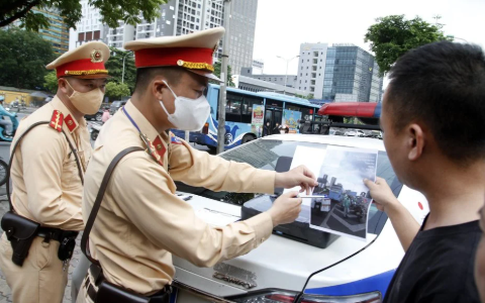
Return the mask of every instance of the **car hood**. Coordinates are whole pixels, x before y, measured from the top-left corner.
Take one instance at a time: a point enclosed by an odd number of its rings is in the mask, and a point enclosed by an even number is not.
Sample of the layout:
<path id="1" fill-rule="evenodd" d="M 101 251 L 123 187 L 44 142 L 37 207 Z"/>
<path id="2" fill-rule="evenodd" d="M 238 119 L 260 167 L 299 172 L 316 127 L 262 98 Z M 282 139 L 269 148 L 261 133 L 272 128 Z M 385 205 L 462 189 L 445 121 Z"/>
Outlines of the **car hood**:
<path id="1" fill-rule="evenodd" d="M 308 285 L 308 289 L 320 289 L 331 286 L 343 284 L 362 279 L 385 272 L 392 271 L 397 267 L 404 253 L 400 245 L 399 241 L 388 220 L 379 236 L 368 234 L 368 239 L 364 241 L 341 236 L 325 249 L 319 248 L 278 236 L 272 235 L 256 249 L 246 255 L 230 260 L 222 262 L 212 268 L 200 268 L 183 259 L 174 256 L 174 264 L 176 268 L 176 274 L 175 279 L 194 288 L 200 289 L 220 297 L 243 294 L 249 291 L 272 288 L 300 291 L 309 275 L 320 269 L 328 267 L 361 250 L 365 249 L 349 260 L 323 272 L 313 278 Z M 241 213 L 241 207 L 190 194 L 193 198 L 187 202 L 191 205 L 198 216 L 210 224 L 218 221 L 223 224 L 225 215 L 240 217 Z M 213 210 L 222 216 L 206 215 L 205 209 Z M 221 274 L 234 279 L 231 283 L 218 278 Z"/>

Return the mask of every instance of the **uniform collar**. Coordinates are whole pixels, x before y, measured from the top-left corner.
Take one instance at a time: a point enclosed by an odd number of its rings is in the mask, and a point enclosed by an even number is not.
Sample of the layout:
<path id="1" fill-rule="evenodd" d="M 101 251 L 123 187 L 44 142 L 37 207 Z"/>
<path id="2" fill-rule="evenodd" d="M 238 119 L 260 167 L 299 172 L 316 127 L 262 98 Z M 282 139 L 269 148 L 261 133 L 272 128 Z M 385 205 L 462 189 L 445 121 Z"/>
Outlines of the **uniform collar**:
<path id="1" fill-rule="evenodd" d="M 157 131 L 152 125 L 145 117 L 133 104 L 130 99 L 125 105 L 125 109 L 137 125 L 142 133 L 151 141 L 155 140 L 159 134 L 158 133 Z"/>
<path id="2" fill-rule="evenodd" d="M 126 111 L 137 125 L 141 132 L 141 133 L 145 135 L 152 145 L 151 148 L 155 150 L 155 152 L 163 158 L 166 151 L 166 147 L 164 142 L 167 138 L 162 135 L 162 138 L 157 131 L 153 126 L 146 118 L 133 104 L 130 99 L 124 106 Z M 159 163 L 163 165 L 160 159 L 156 159 Z M 151 155 L 156 157 L 156 155 Z"/>
<path id="3" fill-rule="evenodd" d="M 56 110 L 60 111 L 62 114 L 64 118 L 64 122 L 66 126 L 70 133 L 72 133 L 81 125 L 82 127 L 86 127 L 86 123 L 85 119 L 81 119 L 81 121 L 79 124 L 69 110 L 57 95 L 56 95 L 50 103 L 54 108 Z"/>

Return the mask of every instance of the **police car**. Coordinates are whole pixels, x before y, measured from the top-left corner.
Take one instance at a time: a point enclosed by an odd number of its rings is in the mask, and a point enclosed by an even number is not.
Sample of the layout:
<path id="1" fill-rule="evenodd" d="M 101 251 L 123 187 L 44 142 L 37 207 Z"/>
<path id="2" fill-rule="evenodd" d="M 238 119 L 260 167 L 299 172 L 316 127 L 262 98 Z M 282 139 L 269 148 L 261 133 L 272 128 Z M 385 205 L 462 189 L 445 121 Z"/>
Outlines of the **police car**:
<path id="1" fill-rule="evenodd" d="M 275 230 L 271 237 L 250 253 L 232 260 L 222 262 L 212 268 L 200 268 L 174 256 L 174 263 L 176 267 L 175 285 L 178 290 L 171 296 L 171 302 L 249 302 L 287 303 L 296 302 L 315 303 L 319 302 L 348 303 L 381 302 L 390 281 L 404 254 L 402 247 L 387 215 L 372 205 L 368 215 L 367 240 L 361 240 L 343 236 L 339 236 L 322 246 L 305 243 L 305 237 L 292 233 L 291 229 L 286 232 Z M 420 223 L 429 211 L 425 197 L 400 183 L 393 171 L 381 140 L 369 138 L 291 134 L 284 134 L 265 137 L 245 144 L 219 155 L 228 160 L 248 163 L 258 168 L 278 171 L 276 166 L 279 158 L 292 158 L 298 145 L 324 149 L 331 145 L 362 149 L 371 149 L 378 150 L 377 175 L 385 179 L 395 194 Z M 222 225 L 240 218 L 243 205 L 255 199 L 263 199 L 262 195 L 242 194 L 223 192 L 218 193 L 202 188 L 195 188 L 179 183 L 178 188 L 183 196 L 190 197 L 186 199 L 201 218 L 214 225 Z"/>

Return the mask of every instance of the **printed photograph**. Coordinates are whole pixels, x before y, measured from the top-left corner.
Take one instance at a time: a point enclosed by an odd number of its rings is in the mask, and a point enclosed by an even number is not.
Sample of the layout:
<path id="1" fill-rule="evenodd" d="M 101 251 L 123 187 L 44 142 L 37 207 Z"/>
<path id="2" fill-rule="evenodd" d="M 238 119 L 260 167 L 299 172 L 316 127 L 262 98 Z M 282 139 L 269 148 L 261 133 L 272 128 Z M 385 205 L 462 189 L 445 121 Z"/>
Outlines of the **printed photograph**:
<path id="1" fill-rule="evenodd" d="M 314 190 L 311 197 L 305 199 L 311 199 L 310 208 L 310 227 L 332 233 L 365 239 L 367 231 L 367 221 L 369 208 L 371 204 L 371 200 L 368 188 L 363 184 L 363 179 L 375 180 L 376 176 L 377 158 L 377 151 L 373 150 L 359 150 L 351 148 L 335 147 L 328 147 L 318 177 L 318 185 Z"/>

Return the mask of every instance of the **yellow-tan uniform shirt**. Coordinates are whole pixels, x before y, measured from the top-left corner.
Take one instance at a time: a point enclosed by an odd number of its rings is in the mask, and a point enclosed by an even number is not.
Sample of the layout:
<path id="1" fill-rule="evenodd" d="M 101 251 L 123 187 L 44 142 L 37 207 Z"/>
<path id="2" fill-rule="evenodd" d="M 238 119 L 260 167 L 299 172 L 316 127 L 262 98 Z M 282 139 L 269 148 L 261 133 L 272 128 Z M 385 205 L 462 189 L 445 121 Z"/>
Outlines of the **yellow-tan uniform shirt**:
<path id="1" fill-rule="evenodd" d="M 83 186 L 75 158 L 63 133 L 56 130 L 47 124 L 34 127 L 22 140 L 16 151 L 11 170 L 11 178 L 13 183 L 12 202 L 15 210 L 18 214 L 40 223 L 44 226 L 76 231 L 84 230 L 84 225 L 81 212 L 82 190 Z M 78 153 L 81 163 L 81 167 L 84 171 L 92 152 L 88 130 L 84 119 L 78 124 L 62 101 L 56 96 L 53 100 L 36 111 L 21 121 L 14 140 L 11 146 L 13 147 L 16 141 L 25 130 L 34 123 L 41 121 L 51 121 L 54 110 L 58 110 L 63 116 L 62 128 Z"/>
<path id="2" fill-rule="evenodd" d="M 141 294 L 149 295 L 163 288 L 167 283 L 171 283 L 174 273 L 172 253 L 199 266 L 211 266 L 218 262 L 244 254 L 259 245 L 270 236 L 273 227 L 271 217 L 265 212 L 248 220 L 218 228 L 212 227 L 198 218 L 190 205 L 176 196 L 174 180 L 193 186 L 203 187 L 216 191 L 274 193 L 275 172 L 255 169 L 249 165 L 229 161 L 193 149 L 185 142 L 165 133 L 159 134 L 130 101 L 124 107 L 143 133 L 150 139 L 160 155 L 162 164 L 157 163 L 148 153 L 141 151 L 131 153 L 121 160 L 113 173 L 90 235 L 90 252 L 95 259 L 99 260 L 108 281 Z M 102 179 L 109 164 L 118 153 L 131 146 L 144 146 L 137 130 L 121 109 L 103 126 L 86 173 L 83 201 L 83 217 L 87 221 Z"/>

